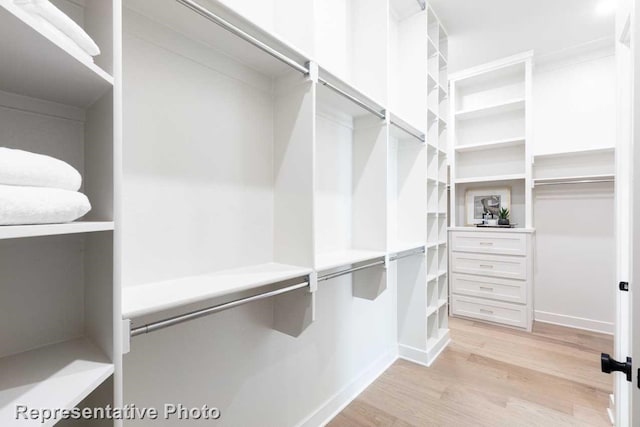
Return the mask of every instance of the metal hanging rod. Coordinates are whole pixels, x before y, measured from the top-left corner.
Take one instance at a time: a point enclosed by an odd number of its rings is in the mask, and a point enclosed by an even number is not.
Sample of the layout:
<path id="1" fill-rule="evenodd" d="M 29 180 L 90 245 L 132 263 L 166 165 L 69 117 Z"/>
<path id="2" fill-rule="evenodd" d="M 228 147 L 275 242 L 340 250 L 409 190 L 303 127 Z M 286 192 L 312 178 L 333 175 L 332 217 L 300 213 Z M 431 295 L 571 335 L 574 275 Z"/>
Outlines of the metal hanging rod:
<path id="1" fill-rule="evenodd" d="M 425 135 L 421 133 L 420 134 L 415 132 L 409 127 L 402 124 L 392 119 L 391 124 L 408 134 L 417 139 L 421 142 L 423 143 L 427 140 L 426 139 Z"/>
<path id="2" fill-rule="evenodd" d="M 352 273 L 358 271 L 385 264 L 384 259 L 379 261 L 358 267 L 355 267 L 318 277 L 318 282 L 328 280 Z"/>
<path id="3" fill-rule="evenodd" d="M 327 87 L 338 94 L 350 100 L 379 118 L 384 120 L 386 116 L 385 110 L 379 111 L 369 105 L 363 101 L 348 93 L 328 82 L 321 77 L 318 78 L 318 82 Z"/>
<path id="4" fill-rule="evenodd" d="M 573 181 L 567 180 L 563 181 L 541 182 L 534 182 L 534 187 L 552 185 L 580 184 L 601 183 L 608 183 L 615 182 L 614 177 L 609 179 L 594 179 L 572 180 Z"/>
<path id="5" fill-rule="evenodd" d="M 422 11 L 423 9 L 423 12 L 426 8 L 426 0 L 417 0 L 418 3 Z"/>
<path id="6" fill-rule="evenodd" d="M 389 258 L 390 261 L 394 261 L 418 255 L 421 255 L 425 253 L 425 249 L 426 248 L 422 247 L 420 248 L 402 253 L 399 253 Z"/>
<path id="7" fill-rule="evenodd" d="M 302 65 L 259 40 L 214 13 L 191 0 L 176 0 L 177 2 L 216 24 L 273 57 L 294 69 L 304 74 L 308 74 L 309 70 L 306 66 Z"/>
<path id="8" fill-rule="evenodd" d="M 309 286 L 309 281 L 305 282 L 280 289 L 249 297 L 209 307 L 148 324 L 135 328 L 131 329 L 130 334 L 131 337 L 149 333 L 182 323 L 203 317 L 252 302 L 268 298 L 298 290 Z"/>

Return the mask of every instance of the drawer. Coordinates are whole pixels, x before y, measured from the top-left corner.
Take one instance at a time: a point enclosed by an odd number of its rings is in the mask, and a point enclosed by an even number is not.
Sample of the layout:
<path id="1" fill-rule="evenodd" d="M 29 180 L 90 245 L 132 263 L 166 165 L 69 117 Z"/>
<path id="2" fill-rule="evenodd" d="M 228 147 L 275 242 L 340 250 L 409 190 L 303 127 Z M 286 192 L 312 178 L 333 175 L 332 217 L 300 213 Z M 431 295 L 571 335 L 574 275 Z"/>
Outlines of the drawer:
<path id="1" fill-rule="evenodd" d="M 527 290 L 527 282 L 523 281 L 461 274 L 452 274 L 451 279 L 451 292 L 463 295 L 487 298 L 514 303 L 526 304 L 528 299 Z"/>
<path id="2" fill-rule="evenodd" d="M 510 279 L 527 280 L 527 259 L 523 257 L 515 257 L 455 252 L 451 253 L 452 272 L 495 277 L 501 277 Z"/>
<path id="3" fill-rule="evenodd" d="M 452 232 L 451 237 L 452 251 L 477 252 L 492 254 L 519 255 L 523 256 L 527 254 L 527 236 L 523 234 L 511 233 L 468 232 Z"/>
<path id="4" fill-rule="evenodd" d="M 525 306 L 470 297 L 453 295 L 451 302 L 451 311 L 453 315 L 462 316 L 487 321 L 528 329 L 528 322 L 527 307 Z"/>

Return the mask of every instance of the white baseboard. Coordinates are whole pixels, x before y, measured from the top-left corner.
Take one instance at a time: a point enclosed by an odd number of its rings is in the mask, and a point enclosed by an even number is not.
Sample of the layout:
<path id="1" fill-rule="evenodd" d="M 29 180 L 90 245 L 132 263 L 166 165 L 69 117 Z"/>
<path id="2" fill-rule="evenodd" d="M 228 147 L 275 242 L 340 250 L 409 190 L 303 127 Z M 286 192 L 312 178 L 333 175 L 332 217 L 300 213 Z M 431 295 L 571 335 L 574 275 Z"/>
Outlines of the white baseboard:
<path id="1" fill-rule="evenodd" d="M 428 355 L 427 351 L 406 345 L 398 344 L 398 358 L 427 367 L 429 366 L 429 362 Z"/>
<path id="2" fill-rule="evenodd" d="M 577 317 L 559 314 L 540 311 L 535 310 L 535 322 L 547 323 L 568 327 L 613 335 L 615 327 L 613 323 Z"/>
<path id="3" fill-rule="evenodd" d="M 298 427 L 311 427 L 324 426 L 346 407 L 398 359 L 398 355 L 397 348 L 394 348 L 379 358 L 362 372 L 357 378 L 352 381 L 331 397 L 314 412 L 308 417 L 298 424 Z"/>

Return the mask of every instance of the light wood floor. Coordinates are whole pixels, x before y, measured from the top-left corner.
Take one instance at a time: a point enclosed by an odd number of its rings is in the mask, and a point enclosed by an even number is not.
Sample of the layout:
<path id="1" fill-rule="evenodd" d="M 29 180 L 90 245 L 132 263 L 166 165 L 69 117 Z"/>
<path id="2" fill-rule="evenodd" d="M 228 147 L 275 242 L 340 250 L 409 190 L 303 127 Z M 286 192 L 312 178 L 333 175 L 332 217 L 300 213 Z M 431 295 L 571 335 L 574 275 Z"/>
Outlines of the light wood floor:
<path id="1" fill-rule="evenodd" d="M 400 360 L 395 363 L 330 423 L 330 427 L 387 426 L 399 427 L 414 426 L 506 426 L 512 427 L 527 426 L 610 426 L 606 413 L 608 398 L 613 386 L 612 377 L 601 373 L 599 365 L 600 352 L 612 352 L 613 340 L 610 336 L 538 323 L 532 334 L 470 321 L 451 318 L 450 323 L 452 342 L 435 363 L 429 368 Z"/>

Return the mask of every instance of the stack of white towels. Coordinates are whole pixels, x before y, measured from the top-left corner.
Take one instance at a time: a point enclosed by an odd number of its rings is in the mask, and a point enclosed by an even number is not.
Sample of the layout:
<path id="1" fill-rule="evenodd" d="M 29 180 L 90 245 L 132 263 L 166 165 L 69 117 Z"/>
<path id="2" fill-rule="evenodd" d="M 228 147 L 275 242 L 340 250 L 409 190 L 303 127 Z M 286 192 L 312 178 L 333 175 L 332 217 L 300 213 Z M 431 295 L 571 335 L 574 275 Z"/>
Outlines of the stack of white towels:
<path id="1" fill-rule="evenodd" d="M 63 223 L 71 222 L 83 216 L 91 210 L 90 202 L 84 194 L 78 192 L 82 183 L 82 178 L 79 172 L 66 162 L 47 156 L 10 148 L 0 147 L 0 225 L 21 225 Z"/>
<path id="2" fill-rule="evenodd" d="M 93 57 L 100 54 L 100 49 L 87 33 L 74 21 L 68 16 L 55 6 L 48 0 L 14 0 L 14 3 L 27 11 L 30 15 L 33 21 L 34 25 L 39 27 L 60 45 L 77 56 L 81 57 L 86 61 L 93 62 Z"/>

